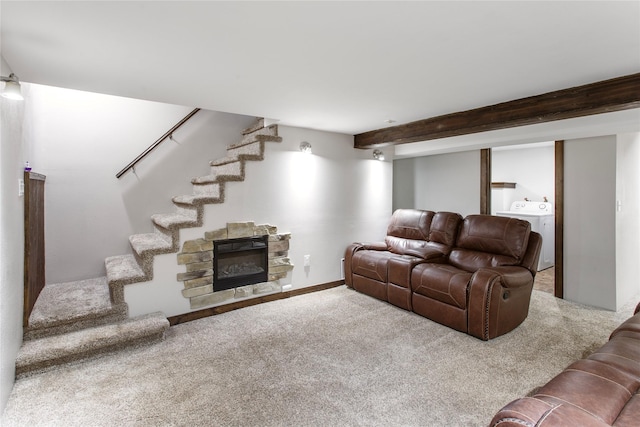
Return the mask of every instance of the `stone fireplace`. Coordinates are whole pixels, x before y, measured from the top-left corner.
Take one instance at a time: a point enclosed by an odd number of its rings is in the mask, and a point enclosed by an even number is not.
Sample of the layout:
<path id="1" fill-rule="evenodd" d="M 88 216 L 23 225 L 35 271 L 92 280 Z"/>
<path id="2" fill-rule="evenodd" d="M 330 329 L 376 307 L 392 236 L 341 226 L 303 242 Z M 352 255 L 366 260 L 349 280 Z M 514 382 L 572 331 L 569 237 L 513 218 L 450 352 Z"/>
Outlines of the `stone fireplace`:
<path id="1" fill-rule="evenodd" d="M 288 257 L 290 233 L 278 233 L 276 226 L 266 225 L 256 225 L 252 222 L 234 222 L 221 229 L 206 232 L 203 238 L 185 241 L 181 251 L 177 256 L 178 265 L 185 265 L 186 271 L 177 275 L 177 280 L 183 282 L 184 286 L 182 293 L 184 297 L 189 299 L 191 308 L 196 309 L 254 295 L 281 291 L 280 281 L 294 268 Z"/>

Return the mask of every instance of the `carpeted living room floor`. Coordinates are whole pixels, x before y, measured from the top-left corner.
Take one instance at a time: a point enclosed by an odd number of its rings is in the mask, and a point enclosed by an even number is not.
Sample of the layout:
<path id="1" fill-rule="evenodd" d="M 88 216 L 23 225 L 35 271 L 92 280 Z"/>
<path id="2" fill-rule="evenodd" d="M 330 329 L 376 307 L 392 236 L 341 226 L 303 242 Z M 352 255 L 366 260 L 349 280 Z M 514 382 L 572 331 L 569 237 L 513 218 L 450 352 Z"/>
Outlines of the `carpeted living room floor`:
<path id="1" fill-rule="evenodd" d="M 633 304 L 616 313 L 582 306 L 554 298 L 551 294 L 534 290 L 529 317 L 513 332 L 487 342 L 463 334 L 401 309 L 341 286 L 327 290 L 259 305 L 171 327 L 164 342 L 152 346 L 136 348 L 17 380 L 1 422 L 3 426 L 398 426 L 485 426 L 502 406 L 546 382 L 573 361 L 603 344 L 616 326 L 632 314 Z"/>

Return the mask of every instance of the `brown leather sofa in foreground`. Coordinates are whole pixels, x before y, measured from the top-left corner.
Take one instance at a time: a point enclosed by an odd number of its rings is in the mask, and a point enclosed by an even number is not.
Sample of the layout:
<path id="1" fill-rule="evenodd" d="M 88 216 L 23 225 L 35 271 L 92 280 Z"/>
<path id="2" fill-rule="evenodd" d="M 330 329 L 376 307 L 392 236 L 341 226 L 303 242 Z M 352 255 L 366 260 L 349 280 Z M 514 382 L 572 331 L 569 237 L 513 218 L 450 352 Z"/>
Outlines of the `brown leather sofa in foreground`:
<path id="1" fill-rule="evenodd" d="M 531 397 L 526 397 L 513 401 L 500 410 L 491 421 L 490 427 L 550 427 L 563 426 L 598 427 L 607 426 L 628 427 L 640 425 L 640 304 L 637 305 L 634 315 L 614 330 L 606 344 L 585 359 L 576 361 L 542 387 Z"/>
<path id="2" fill-rule="evenodd" d="M 384 243 L 354 243 L 347 248 L 345 255 L 345 283 L 358 291 L 414 312 L 442 324 L 484 340 L 492 339 L 516 328 L 527 316 L 542 240 L 540 234 L 531 231 L 529 222 L 513 218 L 484 215 L 470 215 L 463 219 L 458 213 L 405 209 L 398 209 L 392 216 Z"/>

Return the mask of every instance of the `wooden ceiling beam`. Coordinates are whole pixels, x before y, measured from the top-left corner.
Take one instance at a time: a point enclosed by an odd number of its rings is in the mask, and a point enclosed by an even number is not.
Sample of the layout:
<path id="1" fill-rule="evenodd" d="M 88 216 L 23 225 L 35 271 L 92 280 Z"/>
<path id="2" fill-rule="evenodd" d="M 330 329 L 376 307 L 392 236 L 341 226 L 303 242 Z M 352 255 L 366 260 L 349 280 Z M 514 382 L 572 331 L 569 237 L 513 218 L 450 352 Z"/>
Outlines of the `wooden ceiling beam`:
<path id="1" fill-rule="evenodd" d="M 371 148 L 375 146 L 392 145 L 423 141 L 522 126 L 636 108 L 640 108 L 640 73 L 638 73 L 580 86 L 556 91 L 488 106 L 421 120 L 409 123 L 367 132 L 355 135 L 354 148 Z"/>

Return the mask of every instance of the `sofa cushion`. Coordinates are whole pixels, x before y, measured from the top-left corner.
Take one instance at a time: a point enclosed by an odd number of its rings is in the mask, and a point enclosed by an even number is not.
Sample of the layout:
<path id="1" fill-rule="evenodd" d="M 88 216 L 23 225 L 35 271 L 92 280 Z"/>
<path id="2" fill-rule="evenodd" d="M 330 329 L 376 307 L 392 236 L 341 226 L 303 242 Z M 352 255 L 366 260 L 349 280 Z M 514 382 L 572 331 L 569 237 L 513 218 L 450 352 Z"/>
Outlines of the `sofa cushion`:
<path id="1" fill-rule="evenodd" d="M 612 425 L 629 400 L 640 386 L 640 379 L 619 370 L 605 363 L 587 359 L 583 359 L 575 362 L 537 391 L 535 396 L 551 403 L 569 404 L 583 410 L 608 424 Z"/>
<path id="2" fill-rule="evenodd" d="M 450 212 L 438 212 L 434 214 L 429 232 L 429 240 L 432 244 L 440 246 L 448 253 L 455 243 L 457 238 L 459 228 L 463 218 L 459 214 Z"/>
<path id="3" fill-rule="evenodd" d="M 632 332 L 636 333 L 640 340 L 640 312 L 636 311 L 636 314 L 628 319 L 616 328 L 610 335 L 611 340 L 614 336 L 623 331 Z"/>
<path id="4" fill-rule="evenodd" d="M 636 391 L 634 395 L 629 401 L 621 412 L 616 419 L 614 426 L 619 427 L 638 427 L 638 414 L 640 414 L 640 391 Z"/>
<path id="5" fill-rule="evenodd" d="M 462 309 L 466 309 L 467 301 L 467 286 L 473 274 L 447 264 L 436 264 L 426 263 L 420 264 L 413 269 L 411 277 L 411 288 L 413 292 Z"/>
<path id="6" fill-rule="evenodd" d="M 529 222 L 514 218 L 483 215 L 468 215 L 463 222 L 455 246 L 450 255 L 449 263 L 457 267 L 469 271 L 475 271 L 481 268 L 514 265 L 519 265 L 524 257 L 527 248 L 531 227 Z"/>
<path id="7" fill-rule="evenodd" d="M 389 251 L 398 254 L 405 254 L 408 249 L 422 248 L 427 246 L 432 220 L 435 214 L 434 212 L 414 209 L 398 209 L 393 214 L 387 229 L 387 234 L 385 241 Z"/>
<path id="8" fill-rule="evenodd" d="M 640 337 L 633 332 L 625 331 L 621 331 L 604 345 L 589 356 L 588 359 L 600 361 L 615 367 L 620 370 L 636 377 L 640 379 Z"/>

